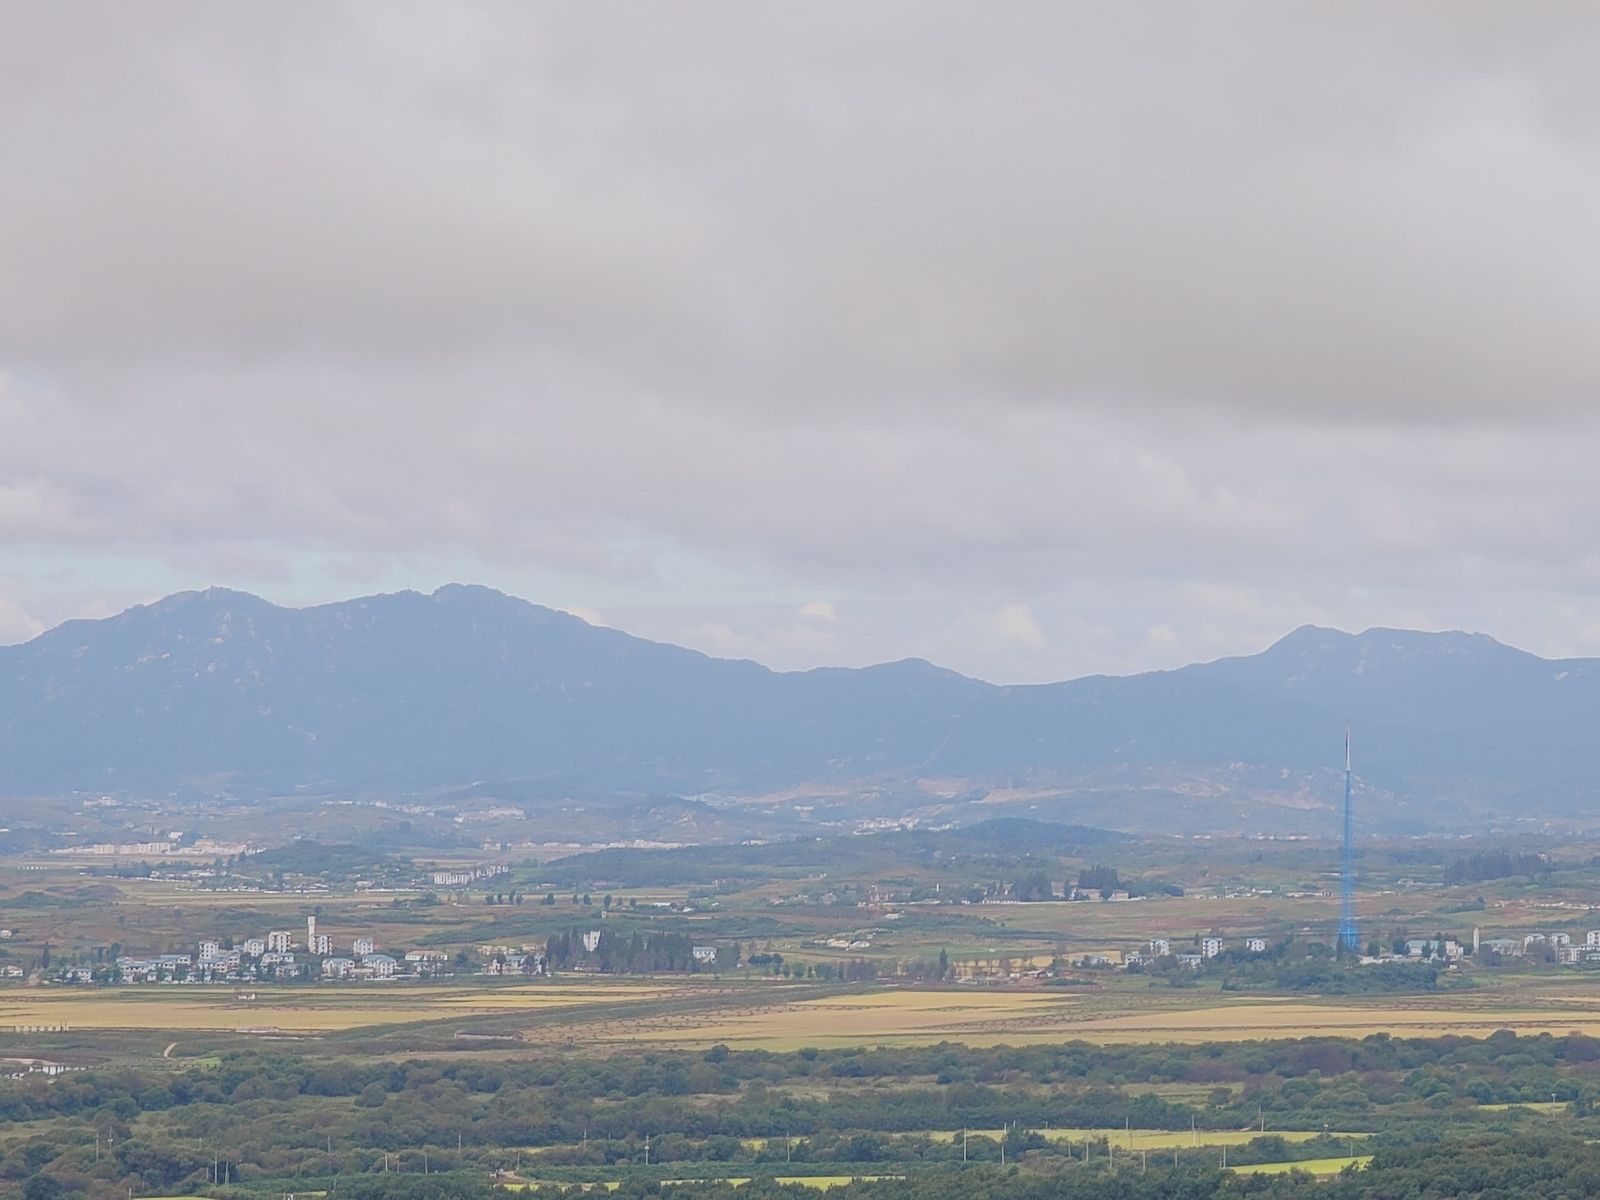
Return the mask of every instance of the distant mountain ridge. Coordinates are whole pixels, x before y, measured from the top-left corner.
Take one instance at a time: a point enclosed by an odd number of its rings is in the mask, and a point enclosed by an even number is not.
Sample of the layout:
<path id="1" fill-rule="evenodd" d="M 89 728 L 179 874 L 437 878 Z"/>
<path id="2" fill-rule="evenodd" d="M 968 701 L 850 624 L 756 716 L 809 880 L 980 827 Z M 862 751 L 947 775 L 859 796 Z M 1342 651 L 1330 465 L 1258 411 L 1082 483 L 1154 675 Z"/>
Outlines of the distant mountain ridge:
<path id="1" fill-rule="evenodd" d="M 453 584 L 428 595 L 408 591 L 295 610 L 226 589 L 184 593 L 98 621 L 71 621 L 20 646 L 0 647 L 0 794 L 194 789 L 239 794 L 413 792 L 505 779 L 659 794 L 751 793 L 825 781 L 910 782 L 932 776 L 1028 787 L 1095 774 L 1184 767 L 1218 779 L 1326 772 L 1339 766 L 1344 724 L 1355 724 L 1358 769 L 1370 786 L 1416 802 L 1501 806 L 1506 812 L 1577 812 L 1593 801 L 1600 762 L 1600 659 L 1546 661 L 1478 634 L 1298 629 L 1259 654 L 1140 675 L 1007 687 L 976 681 L 920 660 L 785 673 L 634 637 L 480 587 Z"/>

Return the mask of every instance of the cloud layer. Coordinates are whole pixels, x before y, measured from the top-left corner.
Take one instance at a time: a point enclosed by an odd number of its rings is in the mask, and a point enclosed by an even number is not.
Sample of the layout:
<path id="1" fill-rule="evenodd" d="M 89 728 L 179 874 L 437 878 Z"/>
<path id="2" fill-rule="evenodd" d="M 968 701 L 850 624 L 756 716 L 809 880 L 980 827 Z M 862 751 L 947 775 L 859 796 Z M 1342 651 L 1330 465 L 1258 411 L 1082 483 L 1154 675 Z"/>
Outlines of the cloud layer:
<path id="1" fill-rule="evenodd" d="M 1551 653 L 1600 651 L 1594 490 L 1586 486 L 1600 372 L 1591 337 L 1600 315 L 1598 16 L 1569 5 L 1009 5 L 990 11 L 922 1 L 864 6 L 369 4 L 27 6 L 14 14 L 0 65 L 0 640 L 175 586 L 223 582 L 298 601 L 467 575 L 650 634 L 792 666 L 921 654 L 994 679 L 1037 679 L 1246 651 L 1302 621 L 1469 626 Z"/>

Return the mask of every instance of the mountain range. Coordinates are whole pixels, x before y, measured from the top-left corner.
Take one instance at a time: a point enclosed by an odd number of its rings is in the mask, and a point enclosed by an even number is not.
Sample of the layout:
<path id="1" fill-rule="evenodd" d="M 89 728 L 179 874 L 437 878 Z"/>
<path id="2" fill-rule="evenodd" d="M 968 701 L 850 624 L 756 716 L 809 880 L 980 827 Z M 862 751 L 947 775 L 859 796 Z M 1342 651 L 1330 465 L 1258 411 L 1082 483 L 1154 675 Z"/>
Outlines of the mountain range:
<path id="1" fill-rule="evenodd" d="M 100 620 L 68 622 L 21 645 L 0 647 L 0 796 L 89 792 L 234 795 L 424 793 L 454 787 L 554 795 L 576 788 L 621 794 L 751 796 L 812 788 L 906 795 L 906 802 L 1052 797 L 1070 813 L 1072 796 L 1177 802 L 1200 793 L 1223 803 L 1270 798 L 1284 811 L 1322 806 L 1337 797 L 1346 724 L 1353 725 L 1360 783 L 1403 818 L 1440 828 L 1469 813 L 1501 818 L 1575 817 L 1591 809 L 1600 762 L 1600 659 L 1544 660 L 1478 634 L 1300 628 L 1260 653 L 1160 672 L 1023 686 L 995 686 L 913 659 L 864 668 L 782 672 L 644 640 L 481 587 L 452 584 L 427 595 L 408 591 L 295 610 L 224 588 L 183 593 Z"/>

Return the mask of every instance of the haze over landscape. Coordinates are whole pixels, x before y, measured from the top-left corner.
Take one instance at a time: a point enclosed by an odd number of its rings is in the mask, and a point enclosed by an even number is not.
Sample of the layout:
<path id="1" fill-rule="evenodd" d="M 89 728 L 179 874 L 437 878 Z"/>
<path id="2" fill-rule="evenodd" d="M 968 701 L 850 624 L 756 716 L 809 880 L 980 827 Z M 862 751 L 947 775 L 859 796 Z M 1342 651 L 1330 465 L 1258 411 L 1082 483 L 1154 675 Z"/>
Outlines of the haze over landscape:
<path id="1" fill-rule="evenodd" d="M 1600 8 L 1568 3 L 1087 0 L 616 3 L 611 0 L 0 0 L 0 1200 L 1132 1200 L 1539 1200 L 1600 1195 L 1600 492 L 1590 480 L 1600 438 Z"/>

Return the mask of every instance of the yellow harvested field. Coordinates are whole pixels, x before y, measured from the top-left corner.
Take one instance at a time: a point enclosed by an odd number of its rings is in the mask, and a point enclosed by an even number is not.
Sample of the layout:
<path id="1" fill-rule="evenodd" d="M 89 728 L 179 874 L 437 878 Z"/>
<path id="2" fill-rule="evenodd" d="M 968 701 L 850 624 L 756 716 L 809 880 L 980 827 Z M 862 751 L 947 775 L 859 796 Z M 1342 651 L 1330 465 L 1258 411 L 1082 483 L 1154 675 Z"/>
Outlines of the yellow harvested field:
<path id="1" fill-rule="evenodd" d="M 1482 997 L 1317 1003 L 1282 999 L 1219 1003 L 1207 996 L 1194 1008 L 1171 1007 L 1171 998 L 1138 1001 L 1113 1011 L 1105 998 L 1030 991 L 940 991 L 907 989 L 679 1014 L 645 1015 L 586 1028 L 585 1037 L 600 1044 L 646 1042 L 666 1045 L 703 1046 L 721 1042 L 735 1048 L 792 1049 L 806 1046 L 917 1045 L 949 1040 L 976 1046 L 1085 1040 L 1100 1043 L 1232 1041 L 1317 1036 L 1362 1036 L 1383 1031 L 1400 1036 L 1485 1036 L 1501 1028 L 1524 1034 L 1582 1032 L 1600 1037 L 1600 1001 L 1538 1008 L 1475 1007 Z"/>
<path id="2" fill-rule="evenodd" d="M 64 1026 L 70 1029 L 107 1029 L 318 1032 L 410 1023 L 454 1016 L 490 1015 L 652 999 L 668 992 L 671 985 L 579 986 L 522 985 L 494 988 L 374 985 L 350 988 L 294 987 L 256 987 L 252 999 L 237 999 L 233 988 L 168 986 L 52 990 L 39 988 L 0 991 L 0 1031 L 21 1026 Z"/>
<path id="3" fill-rule="evenodd" d="M 1431 1037 L 1445 1035 L 1485 1036 L 1499 1029 L 1512 1029 L 1521 1034 L 1582 1032 L 1600 1035 L 1600 1007 L 1586 1011 L 1521 1009 L 1487 1010 L 1418 1004 L 1414 1007 L 1355 1004 L 1248 1003 L 1165 1012 L 1150 1012 L 1088 1019 L 1073 1026 L 1071 1035 L 1099 1042 L 1220 1041 L 1312 1036 L 1364 1036 L 1382 1031 L 1402 1036 Z"/>
<path id="4" fill-rule="evenodd" d="M 1257 1164 L 1229 1168 L 1239 1174 L 1284 1174 L 1294 1171 L 1301 1171 L 1314 1175 L 1334 1175 L 1352 1165 L 1362 1169 L 1372 1160 L 1370 1155 L 1363 1156 L 1314 1159 L 1298 1161 Z"/>
<path id="5" fill-rule="evenodd" d="M 1197 1146 L 1242 1146 L 1263 1134 L 1258 1130 L 1201 1130 L 1196 1133 L 1190 1131 L 1135 1129 L 1130 1132 L 1124 1129 L 1051 1129 L 1040 1133 L 1049 1140 L 1078 1142 L 1104 1138 L 1117 1150 L 1159 1150 Z M 1269 1131 L 1270 1135 L 1292 1144 L 1308 1141 L 1320 1136 L 1320 1132 L 1300 1131 Z M 1331 1136 L 1342 1138 L 1366 1138 L 1367 1134 L 1337 1133 Z"/>
<path id="6" fill-rule="evenodd" d="M 694 1014 L 654 1017 L 609 1023 L 600 1036 L 605 1040 L 705 1044 L 724 1041 L 731 1046 L 782 1049 L 809 1046 L 826 1047 L 867 1043 L 900 1044 L 970 1039 L 971 1035 L 986 1033 L 994 1040 L 1004 1040 L 1004 1031 L 1054 1026 L 1063 1021 L 1076 998 L 1030 992 L 896 990 Z"/>

